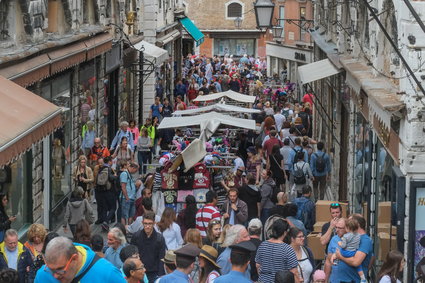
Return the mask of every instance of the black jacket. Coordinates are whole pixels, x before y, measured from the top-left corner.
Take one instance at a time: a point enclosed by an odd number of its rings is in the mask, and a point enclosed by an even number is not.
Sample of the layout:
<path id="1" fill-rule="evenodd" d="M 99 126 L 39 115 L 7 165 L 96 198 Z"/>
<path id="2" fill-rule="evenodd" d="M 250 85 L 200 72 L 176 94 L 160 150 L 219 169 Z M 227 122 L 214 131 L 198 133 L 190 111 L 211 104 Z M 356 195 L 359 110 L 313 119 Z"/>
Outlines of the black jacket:
<path id="1" fill-rule="evenodd" d="M 11 221 L 9 220 L 9 216 L 7 214 L 4 210 L 0 208 L 0 231 L 6 232 L 5 231 L 9 229 L 10 229 L 11 225 Z"/>
<path id="2" fill-rule="evenodd" d="M 151 236 L 148 238 L 143 228 L 134 234 L 131 240 L 131 244 L 137 246 L 139 251 L 140 258 L 144 264 L 147 272 L 155 272 L 160 276 L 165 274 L 163 262 L 161 260 L 165 255 L 166 248 L 166 244 L 163 236 L 154 229 Z"/>
<path id="3" fill-rule="evenodd" d="M 247 205 L 248 209 L 248 221 L 249 221 L 254 218 L 258 218 L 258 208 L 257 204 L 261 202 L 261 194 L 257 187 L 254 185 L 247 185 L 247 184 L 239 188 L 239 198 L 244 201 Z"/>

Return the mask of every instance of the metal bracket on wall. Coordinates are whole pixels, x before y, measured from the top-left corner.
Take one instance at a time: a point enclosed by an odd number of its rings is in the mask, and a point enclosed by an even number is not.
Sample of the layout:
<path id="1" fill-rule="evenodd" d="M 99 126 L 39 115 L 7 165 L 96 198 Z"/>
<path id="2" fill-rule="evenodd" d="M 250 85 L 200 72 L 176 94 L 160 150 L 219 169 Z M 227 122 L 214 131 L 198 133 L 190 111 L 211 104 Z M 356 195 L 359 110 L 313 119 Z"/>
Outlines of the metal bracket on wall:
<path id="1" fill-rule="evenodd" d="M 297 26 L 301 29 L 307 32 L 309 32 L 312 27 L 313 29 L 314 22 L 313 20 L 301 19 L 283 19 L 279 18 L 275 20 L 279 21 L 278 22 L 282 21 L 286 21 L 287 23 L 296 25 Z"/>

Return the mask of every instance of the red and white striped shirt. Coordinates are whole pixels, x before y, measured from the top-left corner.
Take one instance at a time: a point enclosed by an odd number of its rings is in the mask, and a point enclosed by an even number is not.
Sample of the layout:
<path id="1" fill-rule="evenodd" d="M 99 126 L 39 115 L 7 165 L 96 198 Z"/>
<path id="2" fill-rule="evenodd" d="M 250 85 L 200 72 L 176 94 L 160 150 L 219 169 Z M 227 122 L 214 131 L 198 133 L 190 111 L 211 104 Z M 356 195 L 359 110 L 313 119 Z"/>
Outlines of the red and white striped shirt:
<path id="1" fill-rule="evenodd" d="M 221 215 L 219 211 L 215 206 L 209 205 L 205 205 L 205 206 L 201 208 L 197 211 L 196 218 L 196 228 L 199 229 L 200 233 L 202 237 L 206 237 L 208 225 L 211 220 L 219 220 L 220 222 L 221 216 Z"/>

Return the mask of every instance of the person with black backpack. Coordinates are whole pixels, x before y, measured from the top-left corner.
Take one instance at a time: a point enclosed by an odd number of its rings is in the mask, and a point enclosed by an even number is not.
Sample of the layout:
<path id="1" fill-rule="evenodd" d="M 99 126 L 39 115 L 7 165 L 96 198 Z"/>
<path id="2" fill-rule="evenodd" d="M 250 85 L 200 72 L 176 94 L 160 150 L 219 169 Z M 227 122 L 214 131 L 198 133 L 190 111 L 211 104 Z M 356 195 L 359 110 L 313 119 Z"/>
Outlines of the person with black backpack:
<path id="1" fill-rule="evenodd" d="M 116 207 L 116 203 L 115 190 L 114 186 L 117 178 L 114 174 L 112 167 L 111 169 L 112 162 L 112 158 L 109 156 L 103 159 L 103 163 L 100 167 L 96 176 L 95 183 L 95 194 L 97 205 L 98 219 L 94 224 L 102 224 L 102 227 L 107 227 L 107 225 L 112 219 L 115 213 Z"/>
<path id="2" fill-rule="evenodd" d="M 329 180 L 331 169 L 331 163 L 330 158 L 328 154 L 324 152 L 324 142 L 318 142 L 317 147 L 317 151 L 311 155 L 310 165 L 313 176 L 313 186 L 314 198 L 317 200 L 324 200 L 325 193 L 327 186 L 327 181 Z"/>
<path id="3" fill-rule="evenodd" d="M 305 156 L 303 151 L 298 151 L 296 157 L 297 162 L 293 165 L 292 173 L 292 177 L 293 185 L 291 189 L 290 196 L 292 201 L 295 197 L 299 197 L 301 195 L 301 191 L 303 187 L 309 184 L 309 181 L 313 179 L 312 171 L 311 170 L 309 165 L 304 159 Z"/>

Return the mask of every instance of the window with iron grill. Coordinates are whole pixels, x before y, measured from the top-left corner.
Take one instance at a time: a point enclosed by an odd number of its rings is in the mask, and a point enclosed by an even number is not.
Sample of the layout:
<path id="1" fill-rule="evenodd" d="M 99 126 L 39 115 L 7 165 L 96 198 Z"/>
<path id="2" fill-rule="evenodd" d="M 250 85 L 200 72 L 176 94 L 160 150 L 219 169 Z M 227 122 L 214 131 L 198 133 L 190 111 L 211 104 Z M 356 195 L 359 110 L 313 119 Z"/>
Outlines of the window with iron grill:
<path id="1" fill-rule="evenodd" d="M 232 17 L 241 17 L 242 15 L 242 5 L 241 5 L 237 3 L 232 3 L 228 5 L 227 10 L 227 17 L 231 18 Z"/>

